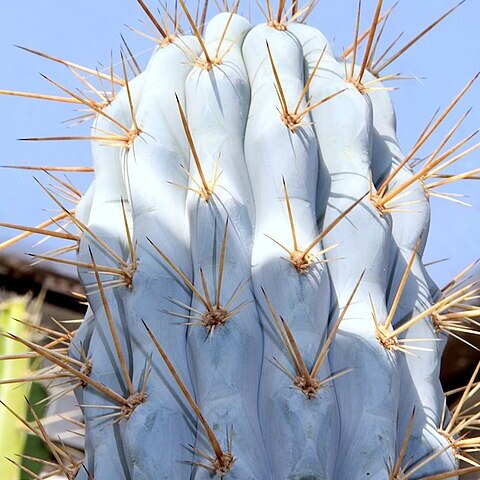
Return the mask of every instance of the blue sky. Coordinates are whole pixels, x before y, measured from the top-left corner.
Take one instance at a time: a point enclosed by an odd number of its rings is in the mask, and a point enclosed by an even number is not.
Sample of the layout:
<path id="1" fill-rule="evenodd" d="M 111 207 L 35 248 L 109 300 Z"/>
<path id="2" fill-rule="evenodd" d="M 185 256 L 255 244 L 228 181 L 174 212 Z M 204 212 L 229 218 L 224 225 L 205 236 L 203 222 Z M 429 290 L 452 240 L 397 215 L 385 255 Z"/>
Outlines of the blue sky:
<path id="1" fill-rule="evenodd" d="M 141 64 L 145 65 L 154 47 L 152 43 L 129 31 L 123 24 L 144 28 L 138 19 L 147 20 L 135 0 L 41 0 L 17 0 L 12 2 L 3 2 L 0 19 L 0 89 L 5 89 L 58 94 L 38 73 L 43 72 L 66 86 L 76 86 L 67 70 L 15 48 L 13 44 L 29 47 L 89 66 L 108 64 L 111 50 L 118 53 L 120 45 L 120 33 L 124 34 Z M 396 82 L 399 90 L 392 93 L 397 112 L 400 138 L 404 151 L 408 151 L 437 107 L 445 106 L 480 68 L 480 37 L 478 23 L 480 4 L 477 0 L 468 0 L 454 14 L 394 64 L 387 72 L 410 74 L 420 77 L 418 81 Z M 85 142 L 39 143 L 18 142 L 21 137 L 88 134 L 87 126 L 67 130 L 60 122 L 73 116 L 71 107 L 53 103 L 0 96 L 0 164 L 29 165 L 90 165 L 89 145 Z M 466 265 L 480 256 L 480 182 L 466 181 L 448 190 L 469 195 L 473 208 L 462 207 L 446 201 L 434 199 L 430 239 L 425 257 L 426 261 L 449 257 L 449 261 L 432 267 L 431 272 L 439 284 L 443 284 Z M 13 170 L 0 170 L 0 221 L 34 225 L 49 217 L 53 205 L 32 179 L 31 173 Z M 352 42 L 357 4 L 356 0 L 322 0 L 308 22 L 322 30 L 332 42 L 337 52 Z M 455 3 L 450 0 L 401 0 L 386 29 L 388 40 L 405 30 L 404 38 L 408 40 Z M 437 141 L 471 105 L 475 108 L 458 132 L 457 141 L 480 127 L 479 83 L 470 92 L 436 136 Z M 480 166 L 480 150 L 462 162 L 460 169 L 469 170 Z M 72 181 L 84 191 L 90 180 L 90 174 L 70 174 Z M 32 247 L 33 239 L 28 239 L 10 251 L 17 253 L 41 251 Z M 367 25 L 377 1 L 365 0 L 364 5 L 363 26 Z M 252 17 L 254 21 L 262 21 L 258 9 L 252 0 Z M 0 228 L 0 241 L 10 237 L 13 231 Z M 243 2 L 239 10 L 248 16 L 248 2 Z M 433 142 L 423 153 L 428 153 L 436 146 Z M 217 10 L 212 0 L 209 14 Z M 190 8 L 194 9 L 194 2 L 187 2 Z M 394 3 L 386 0 L 385 8 Z"/>

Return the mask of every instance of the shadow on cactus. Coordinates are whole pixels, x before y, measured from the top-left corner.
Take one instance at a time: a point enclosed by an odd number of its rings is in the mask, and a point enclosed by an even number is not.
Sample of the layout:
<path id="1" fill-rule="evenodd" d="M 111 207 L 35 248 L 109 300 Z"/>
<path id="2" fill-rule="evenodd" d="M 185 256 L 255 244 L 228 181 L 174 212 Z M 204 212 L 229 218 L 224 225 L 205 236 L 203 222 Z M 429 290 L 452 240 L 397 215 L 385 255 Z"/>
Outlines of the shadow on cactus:
<path id="1" fill-rule="evenodd" d="M 429 277 L 422 259 L 428 234 L 431 196 L 463 203 L 458 197 L 439 188 L 479 176 L 480 169 L 452 174 L 450 168 L 480 146 L 472 143 L 476 132 L 458 141 L 453 140 L 468 114 L 464 114 L 431 151 L 432 138 L 446 125 L 478 76 L 473 77 L 453 100 L 429 122 L 410 151 L 405 154 L 397 139 L 395 114 L 387 83 L 406 78 L 386 72 L 389 67 L 459 6 L 454 7 L 400 48 L 397 40 L 384 48 L 383 33 L 395 6 L 385 11 L 379 0 L 364 32 L 359 7 L 352 45 L 338 56 L 320 31 L 306 23 L 317 2 L 258 6 L 266 21 L 256 26 L 237 13 L 238 1 L 206 22 L 208 3 L 192 14 L 183 1 L 160 17 L 141 0 L 137 0 L 156 32 L 145 34 L 157 47 L 143 71 L 125 41 L 119 63 L 103 70 L 86 67 L 33 50 L 25 50 L 68 67 L 81 88 L 68 88 L 46 77 L 59 91 L 59 96 L 6 91 L 2 94 L 70 103 L 81 109 L 74 123 L 94 120 L 90 135 L 22 139 L 30 141 L 89 141 L 92 145 L 93 167 L 13 167 L 44 171 L 54 183 L 50 188 L 37 181 L 60 210 L 57 216 L 34 227 L 2 223 L 23 233 L 0 246 L 4 248 L 33 233 L 66 241 L 66 245 L 33 258 L 76 267 L 90 308 L 76 333 L 43 347 L 17 335 L 9 336 L 54 365 L 59 376 L 70 381 L 85 418 L 85 457 L 80 467 L 55 446 L 54 454 L 68 479 L 197 479 L 220 478 L 244 480 L 440 480 L 480 471 L 473 454 L 480 450 L 479 438 L 466 436 L 478 427 L 478 414 L 466 403 L 477 390 L 476 371 L 450 414 L 439 379 L 440 362 L 447 337 L 477 332 L 479 281 L 467 268 L 441 291 Z M 94 172 L 94 179 L 85 195 L 53 172 Z M 418 160 L 425 147 L 432 152 Z"/>

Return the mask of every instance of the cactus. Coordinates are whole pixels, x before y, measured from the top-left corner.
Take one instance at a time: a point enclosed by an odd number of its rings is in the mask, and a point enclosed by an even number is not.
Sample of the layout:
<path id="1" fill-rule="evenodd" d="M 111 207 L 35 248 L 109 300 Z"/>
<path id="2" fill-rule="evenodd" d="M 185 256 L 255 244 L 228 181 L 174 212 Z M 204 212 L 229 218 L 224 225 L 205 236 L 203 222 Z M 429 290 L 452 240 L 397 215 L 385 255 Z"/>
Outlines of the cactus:
<path id="1" fill-rule="evenodd" d="M 179 25 L 177 13 L 166 12 L 163 24 L 142 0 L 137 0 L 158 32 L 158 45 L 146 69 L 141 72 L 127 45 L 121 59 L 121 74 L 100 72 L 38 52 L 32 52 L 69 66 L 82 83 L 101 100 L 78 93 L 46 78 L 63 92 L 61 97 L 2 91 L 6 94 L 79 104 L 88 110 L 80 120 L 94 119 L 91 135 L 27 139 L 32 140 L 91 140 L 95 178 L 84 196 L 49 171 L 61 191 L 78 205 L 71 211 L 53 191 L 38 183 L 62 211 L 56 218 L 32 228 L 7 223 L 3 226 L 66 240 L 72 244 L 36 258 L 76 266 L 90 309 L 72 339 L 68 356 L 54 342 L 47 347 L 10 335 L 56 366 L 63 377 L 71 378 L 84 413 L 86 430 L 84 463 L 63 470 L 69 479 L 206 479 L 215 477 L 242 480 L 403 480 L 456 478 L 480 470 L 471 453 L 480 448 L 478 440 L 465 441 L 464 435 L 478 421 L 463 408 L 475 387 L 475 374 L 451 415 L 439 379 L 440 361 L 448 334 L 473 331 L 478 310 L 466 304 L 480 289 L 479 283 L 468 279 L 468 268 L 441 291 L 427 274 L 422 258 L 428 234 L 431 196 L 446 196 L 435 189 L 458 180 L 476 178 L 478 170 L 449 175 L 444 171 L 480 145 L 469 146 L 473 134 L 450 146 L 465 114 L 422 164 L 416 156 L 475 83 L 475 76 L 422 133 L 410 153 L 404 154 L 397 139 L 395 112 L 385 83 L 398 78 L 382 71 L 455 9 L 449 11 L 394 54 L 375 55 L 390 10 L 382 14 L 383 1 L 379 0 L 369 28 L 361 34 L 359 13 L 353 43 L 339 59 L 322 33 L 305 22 L 316 2 L 301 8 L 281 1 L 277 10 L 267 1 L 266 22 L 255 26 L 237 13 L 238 3 L 205 23 L 206 8 L 197 22 L 183 1 L 179 1 L 190 36 Z M 49 229 L 64 220 L 77 228 Z M 93 89 L 92 76 L 104 87 Z M 62 255 L 75 250 L 76 260 Z M 129 80 L 128 67 L 136 74 Z"/>
<path id="2" fill-rule="evenodd" d="M 6 477 L 15 480 L 20 480 L 21 470 L 15 463 L 18 459 L 14 457 L 23 453 L 27 437 L 26 432 L 18 427 L 9 413 L 3 409 L 0 419 L 0 447 L 3 455 L 0 461 L 0 469 Z M 14 299 L 0 304 L 1 326 L 2 331 L 9 331 L 24 335 L 27 328 L 15 319 L 23 320 L 26 312 L 26 303 L 24 299 Z M 15 406 L 17 411 L 24 409 L 25 415 L 27 408 L 23 398 L 28 395 L 29 383 L 20 383 L 20 385 L 0 384 L 0 400 L 10 405 Z M 3 381 L 19 377 L 23 378 L 30 367 L 30 359 L 26 358 L 17 360 L 3 360 L 0 364 L 0 376 Z M 26 348 L 13 341 L 2 337 L 1 341 L 1 355 L 5 356 L 26 353 Z"/>
<path id="3" fill-rule="evenodd" d="M 25 473 L 33 471 L 39 474 L 40 468 L 29 460 L 35 456 L 41 458 L 47 456 L 48 452 L 38 444 L 36 437 L 31 435 L 31 430 L 18 422 L 18 416 L 27 417 L 33 399 L 40 401 L 45 397 L 45 393 L 40 385 L 32 384 L 31 380 L 38 377 L 41 372 L 35 370 L 35 363 L 28 348 L 8 338 L 0 337 L 0 403 L 8 408 L 0 410 L 0 450 L 2 454 L 0 460 L 0 470 L 5 478 L 12 480 L 18 480 L 25 478 Z M 0 331 L 20 335 L 26 339 L 32 339 L 34 331 L 39 328 L 37 324 L 42 300 L 42 295 L 33 302 L 27 296 L 19 297 L 2 295 L 2 300 L 0 304 Z M 42 414 L 42 407 L 38 405 L 33 409 L 38 416 Z"/>

